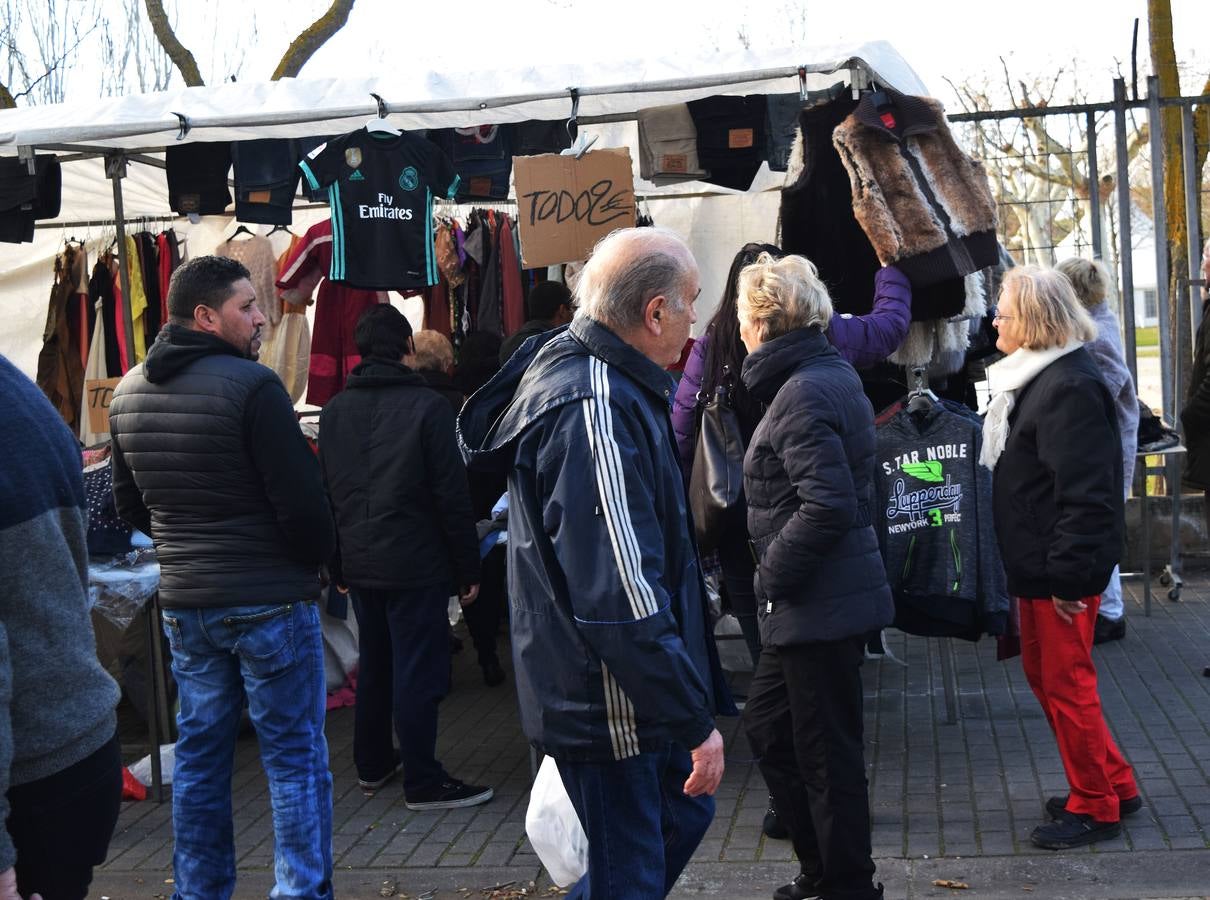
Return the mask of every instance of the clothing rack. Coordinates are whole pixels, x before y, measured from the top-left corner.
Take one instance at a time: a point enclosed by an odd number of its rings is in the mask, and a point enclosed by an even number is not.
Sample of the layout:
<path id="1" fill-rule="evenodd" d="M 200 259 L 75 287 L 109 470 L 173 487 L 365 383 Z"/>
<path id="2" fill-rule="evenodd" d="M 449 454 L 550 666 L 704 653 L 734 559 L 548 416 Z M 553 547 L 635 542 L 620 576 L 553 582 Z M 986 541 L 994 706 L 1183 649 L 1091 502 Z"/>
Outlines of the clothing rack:
<path id="1" fill-rule="evenodd" d="M 65 222 L 54 221 L 36 222 L 33 228 L 43 230 L 58 229 L 93 228 L 115 228 L 119 220 L 112 218 L 99 220 L 76 220 Z M 155 223 L 160 224 L 173 224 L 179 218 L 173 214 L 158 214 L 150 216 L 138 216 L 122 220 L 126 226 Z"/>

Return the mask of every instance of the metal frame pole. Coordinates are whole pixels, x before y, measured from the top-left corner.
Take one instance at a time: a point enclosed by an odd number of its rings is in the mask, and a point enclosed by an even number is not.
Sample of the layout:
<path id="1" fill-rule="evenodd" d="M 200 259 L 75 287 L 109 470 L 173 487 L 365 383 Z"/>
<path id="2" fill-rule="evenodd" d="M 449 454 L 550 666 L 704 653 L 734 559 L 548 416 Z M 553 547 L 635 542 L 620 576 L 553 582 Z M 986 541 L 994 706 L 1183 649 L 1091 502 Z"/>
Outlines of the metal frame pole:
<path id="1" fill-rule="evenodd" d="M 1116 164 L 1116 182 L 1118 202 L 1121 279 L 1121 308 L 1126 357 L 1131 376 L 1137 386 L 1138 382 L 1137 367 L 1136 322 L 1135 318 L 1132 251 L 1132 202 L 1130 193 L 1126 122 L 1127 103 L 1124 78 L 1118 78 L 1114 80 L 1114 99 Z"/>
<path id="2" fill-rule="evenodd" d="M 1192 104 L 1182 104 L 1181 109 L 1182 133 L 1182 152 L 1186 206 L 1186 220 L 1188 252 L 1189 303 L 1188 307 L 1190 328 L 1187 334 L 1192 345 L 1202 319 L 1202 308 L 1199 287 L 1196 283 L 1200 278 L 1200 264 L 1202 253 L 1202 240 L 1200 224 L 1200 199 L 1199 194 L 1200 174 L 1196 169 L 1196 141 Z"/>
<path id="3" fill-rule="evenodd" d="M 134 328 L 132 315 L 129 268 L 130 263 L 127 252 L 125 238 L 123 197 L 121 183 L 127 172 L 127 160 L 124 153 L 117 152 L 107 156 L 105 162 L 106 177 L 112 180 L 115 216 L 116 240 L 119 259 L 119 275 L 123 298 L 122 306 L 122 317 L 127 349 L 129 367 L 136 365 L 135 355 Z"/>
<path id="4" fill-rule="evenodd" d="M 1158 76 L 1147 77 L 1147 92 L 1150 130 L 1151 176 L 1153 198 L 1153 229 L 1156 263 L 1156 284 L 1160 356 L 1160 369 L 1163 415 L 1170 421 L 1175 421 L 1175 387 L 1172 376 L 1173 343 L 1170 331 L 1169 284 L 1170 274 L 1166 201 L 1164 194 L 1164 168 L 1162 122 Z"/>
<path id="5" fill-rule="evenodd" d="M 1094 112 L 1090 111 L 1086 114 L 1086 136 L 1088 167 L 1088 184 L 1090 211 L 1090 226 L 1093 255 L 1095 259 L 1101 259 L 1103 255 L 1103 242 L 1097 140 L 1095 117 Z"/>
<path id="6" fill-rule="evenodd" d="M 150 746 L 151 779 L 156 803 L 162 803 L 164 799 L 162 764 L 160 751 L 164 718 L 161 714 L 164 688 L 161 683 L 163 670 L 159 644 L 160 639 L 157 595 L 152 595 L 145 607 L 147 622 L 147 703 Z"/>

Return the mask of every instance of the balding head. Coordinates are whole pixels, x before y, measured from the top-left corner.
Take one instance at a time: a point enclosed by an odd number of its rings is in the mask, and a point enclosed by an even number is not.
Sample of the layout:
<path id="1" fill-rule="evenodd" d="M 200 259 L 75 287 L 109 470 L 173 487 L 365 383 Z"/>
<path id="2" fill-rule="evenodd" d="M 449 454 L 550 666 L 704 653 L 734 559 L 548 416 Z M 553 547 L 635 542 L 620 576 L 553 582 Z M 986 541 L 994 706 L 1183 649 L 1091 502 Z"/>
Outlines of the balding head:
<path id="1" fill-rule="evenodd" d="M 643 325 L 646 306 L 657 296 L 665 296 L 665 305 L 671 312 L 680 312 L 691 299 L 698 273 L 697 266 L 687 246 L 674 232 L 660 228 L 628 228 L 614 231 L 598 243 L 581 273 L 575 289 L 578 312 L 607 326 L 619 334 Z"/>

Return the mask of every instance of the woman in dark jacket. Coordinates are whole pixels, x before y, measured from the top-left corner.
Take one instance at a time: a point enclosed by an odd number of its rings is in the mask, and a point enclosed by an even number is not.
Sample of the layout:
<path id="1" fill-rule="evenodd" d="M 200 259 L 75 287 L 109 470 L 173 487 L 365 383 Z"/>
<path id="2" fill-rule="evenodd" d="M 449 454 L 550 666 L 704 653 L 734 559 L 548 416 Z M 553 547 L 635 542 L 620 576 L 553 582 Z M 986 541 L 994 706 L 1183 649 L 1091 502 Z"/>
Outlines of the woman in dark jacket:
<path id="1" fill-rule="evenodd" d="M 739 376 L 747 352 L 739 336 L 736 308 L 736 287 L 740 272 L 764 253 L 777 260 L 785 254 L 772 244 L 748 243 L 736 254 L 730 267 L 722 299 L 702 337 L 693 346 L 675 396 L 672 416 L 678 447 L 687 475 L 692 467 L 697 431 L 699 403 L 712 396 L 721 386 L 727 389 L 738 419 L 746 447 L 762 415 L 761 405 L 751 398 Z M 910 323 L 911 286 L 906 277 L 892 265 L 877 272 L 873 310 L 866 316 L 835 317 L 825 337 L 853 366 L 864 367 L 886 359 L 903 341 Z M 746 508 L 742 496 L 729 517 L 719 541 L 720 564 L 731 610 L 737 617 L 755 665 L 760 648 L 752 589 L 753 570 L 746 524 Z"/>
<path id="2" fill-rule="evenodd" d="M 778 260 L 764 254 L 740 274 L 738 289 L 740 335 L 749 352 L 741 376 L 753 399 L 768 407 L 751 440 L 743 466 L 749 530 L 758 559 L 756 589 L 763 644 L 743 721 L 783 824 L 788 830 L 803 871 L 773 896 L 787 900 L 820 896 L 871 900 L 882 897 L 882 887 L 874 887 L 863 744 L 861 667 L 865 634 L 892 623 L 893 605 L 871 520 L 875 442 L 873 411 L 855 372 L 824 336 L 832 317 L 831 301 L 812 264 L 797 255 Z"/>
<path id="3" fill-rule="evenodd" d="M 1123 474 L 1120 437 L 1113 401 L 1084 342 L 1096 337 L 1096 327 L 1079 302 L 1070 283 L 1062 274 L 1028 265 L 1006 272 L 994 321 L 999 333 L 997 347 L 1008 356 L 987 369 L 992 396 L 985 421 L 981 463 L 994 469 L 993 511 L 1009 592 L 1019 600 L 1023 670 L 1055 734 L 1070 789 L 1068 796 L 1048 799 L 1045 810 L 1055 820 L 1035 829 L 1030 839 L 1040 848 L 1065 849 L 1118 835 L 1121 817 L 1142 807 L 1133 774 L 1105 726 L 1090 649 L 1099 600 L 1120 557 L 1123 535 Z"/>
<path id="4" fill-rule="evenodd" d="M 687 477 L 692 469 L 700 404 L 722 387 L 728 390 L 746 448 L 762 416 L 762 404 L 752 399 L 739 376 L 748 352 L 740 339 L 736 305 L 736 289 L 740 272 L 764 253 L 777 260 L 785 255 L 777 246 L 750 242 L 736 254 L 730 268 L 722 298 L 702 337 L 694 344 L 675 395 L 672 417 L 678 447 Z M 859 368 L 884 360 L 898 349 L 909 329 L 911 308 L 911 286 L 906 277 L 892 265 L 876 273 L 873 308 L 867 316 L 834 317 L 825 335 L 842 357 Z M 717 546 L 728 606 L 738 621 L 754 665 L 760 655 L 760 642 L 753 589 L 754 566 L 748 540 L 746 504 L 742 494 L 726 519 Z M 787 836 L 771 801 L 762 829 L 768 836 L 783 839 Z"/>

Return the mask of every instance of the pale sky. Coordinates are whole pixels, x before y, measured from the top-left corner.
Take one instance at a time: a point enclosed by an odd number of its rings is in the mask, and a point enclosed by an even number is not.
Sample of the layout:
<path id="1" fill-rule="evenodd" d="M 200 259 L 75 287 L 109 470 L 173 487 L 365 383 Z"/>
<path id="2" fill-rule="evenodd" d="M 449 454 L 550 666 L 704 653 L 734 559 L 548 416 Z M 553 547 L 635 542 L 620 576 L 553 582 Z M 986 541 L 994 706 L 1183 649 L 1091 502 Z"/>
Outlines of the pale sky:
<path id="1" fill-rule="evenodd" d="M 397 0 L 358 0 L 346 27 L 304 67 L 302 78 L 376 74 L 400 65 L 481 70 L 487 79 L 492 69 L 603 58 L 628 59 L 739 47 L 737 34 L 744 29 L 755 51 L 762 46 L 802 46 L 881 39 L 891 41 L 937 97 L 952 106 L 953 95 L 943 79 L 1000 78 L 999 56 L 1005 56 L 1014 77 L 1039 76 L 1076 62 L 1081 88 L 1091 100 L 1111 99 L 1111 80 L 1119 65 L 1128 78 L 1133 18 L 1140 17 L 1140 92 L 1149 69 L 1144 0 L 1010 0 L 998 4 L 981 0 L 862 0 L 856 3 L 833 0 L 705 0 L 695 3 L 660 3 L 649 0 L 466 0 L 455 3 L 402 3 Z M 265 79 L 299 28 L 328 6 L 328 0 L 214 0 L 208 4 L 182 3 L 178 33 L 214 81 L 224 75 L 224 59 L 238 46 L 246 56 L 239 80 Z M 1199 90 L 1210 71 L 1210 1 L 1172 0 L 1176 51 L 1187 72 L 1182 86 L 1186 94 Z M 257 35 L 253 42 L 247 10 L 255 8 Z"/>

